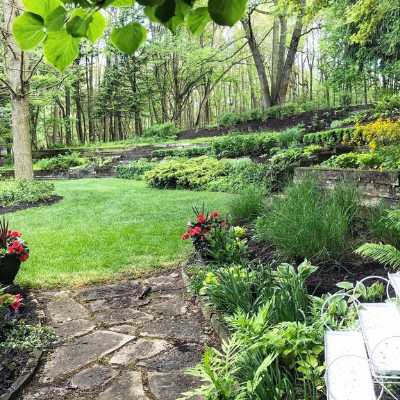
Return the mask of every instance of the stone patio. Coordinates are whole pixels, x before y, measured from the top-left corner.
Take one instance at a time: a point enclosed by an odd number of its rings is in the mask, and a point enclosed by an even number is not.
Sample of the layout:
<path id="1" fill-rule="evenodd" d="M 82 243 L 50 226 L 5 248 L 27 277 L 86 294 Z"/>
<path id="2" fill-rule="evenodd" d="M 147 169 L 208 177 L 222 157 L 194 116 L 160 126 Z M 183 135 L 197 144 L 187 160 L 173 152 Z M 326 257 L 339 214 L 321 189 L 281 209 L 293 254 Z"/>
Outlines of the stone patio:
<path id="1" fill-rule="evenodd" d="M 210 330 L 197 307 L 185 299 L 187 294 L 179 272 L 174 272 L 167 275 L 150 278 L 146 280 L 58 292 L 47 292 L 37 295 L 39 302 L 45 309 L 48 325 L 57 335 L 57 343 L 53 353 L 42 363 L 33 381 L 18 398 L 25 400 L 97 399 L 102 400 L 175 400 L 181 397 L 182 392 L 191 391 L 202 384 L 198 378 L 183 373 L 186 369 L 194 367 L 201 359 L 205 344 L 212 345 L 217 338 L 209 334 Z M 153 290 L 143 299 L 139 300 L 138 296 L 149 285 Z"/>

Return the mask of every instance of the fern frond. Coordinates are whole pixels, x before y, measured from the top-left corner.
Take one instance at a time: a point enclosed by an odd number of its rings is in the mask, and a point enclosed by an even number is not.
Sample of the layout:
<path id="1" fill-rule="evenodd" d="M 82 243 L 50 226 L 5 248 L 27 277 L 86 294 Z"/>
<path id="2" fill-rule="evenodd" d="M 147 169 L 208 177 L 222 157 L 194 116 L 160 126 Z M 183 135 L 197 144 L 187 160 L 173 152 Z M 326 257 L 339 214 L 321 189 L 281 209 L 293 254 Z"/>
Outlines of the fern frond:
<path id="1" fill-rule="evenodd" d="M 398 231 L 400 235 L 400 211 L 398 210 L 394 210 L 396 211 L 389 211 L 386 217 L 386 221 L 385 225 L 390 229 L 394 229 Z"/>
<path id="2" fill-rule="evenodd" d="M 381 243 L 366 243 L 354 251 L 354 252 L 364 257 L 368 257 L 380 262 L 386 266 L 392 265 L 394 269 L 398 269 L 400 266 L 400 251 L 394 247 L 390 245 L 385 245 Z"/>

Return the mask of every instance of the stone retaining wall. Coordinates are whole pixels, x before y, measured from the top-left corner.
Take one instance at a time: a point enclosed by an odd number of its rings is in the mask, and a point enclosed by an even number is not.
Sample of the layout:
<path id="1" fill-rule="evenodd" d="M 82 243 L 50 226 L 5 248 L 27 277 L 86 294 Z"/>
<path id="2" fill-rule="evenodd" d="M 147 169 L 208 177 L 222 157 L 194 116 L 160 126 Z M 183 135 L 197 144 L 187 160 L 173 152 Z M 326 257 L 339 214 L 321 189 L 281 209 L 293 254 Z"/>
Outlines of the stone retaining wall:
<path id="1" fill-rule="evenodd" d="M 323 189 L 333 189 L 340 181 L 355 182 L 357 186 L 362 189 L 364 197 L 373 203 L 378 203 L 382 198 L 391 204 L 398 204 L 400 195 L 399 175 L 400 171 L 376 171 L 366 170 L 340 169 L 305 168 L 299 167 L 295 169 L 295 176 L 303 176 L 309 173 L 316 174 L 320 180 L 320 184 Z"/>

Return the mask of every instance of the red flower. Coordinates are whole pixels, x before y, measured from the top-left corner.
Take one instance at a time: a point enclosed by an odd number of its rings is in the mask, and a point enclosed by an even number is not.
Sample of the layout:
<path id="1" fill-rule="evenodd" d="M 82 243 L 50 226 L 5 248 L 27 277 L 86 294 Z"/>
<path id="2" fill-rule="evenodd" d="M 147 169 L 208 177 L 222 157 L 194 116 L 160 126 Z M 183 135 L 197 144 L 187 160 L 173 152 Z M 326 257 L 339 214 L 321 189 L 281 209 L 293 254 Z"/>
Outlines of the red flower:
<path id="1" fill-rule="evenodd" d="M 15 300 L 11 305 L 12 308 L 17 309 L 21 306 L 21 303 L 17 300 Z"/>
<path id="2" fill-rule="evenodd" d="M 14 248 L 11 246 L 9 246 L 7 250 L 11 253 L 15 252 L 14 251 Z"/>
<path id="3" fill-rule="evenodd" d="M 199 227 L 195 227 L 194 232 L 198 234 L 201 233 L 201 228 Z"/>
<path id="4" fill-rule="evenodd" d="M 204 236 L 201 236 L 201 240 L 204 240 Z"/>
<path id="5" fill-rule="evenodd" d="M 27 254 L 20 256 L 20 261 L 23 262 L 27 261 L 28 257 L 29 259 L 29 255 L 27 252 Z"/>
<path id="6" fill-rule="evenodd" d="M 210 233 L 208 231 L 204 233 L 207 235 Z"/>
<path id="7" fill-rule="evenodd" d="M 198 222 L 201 223 L 205 222 L 206 221 L 206 217 L 205 219 L 200 213 L 200 215 L 197 219 Z"/>
<path id="8" fill-rule="evenodd" d="M 11 230 L 8 230 L 7 233 L 10 234 L 11 234 Z"/>
<path id="9" fill-rule="evenodd" d="M 18 249 L 21 245 L 19 241 L 17 240 L 15 240 L 12 245 L 12 246 L 14 249 Z"/>
<path id="10" fill-rule="evenodd" d="M 189 233 L 185 232 L 187 233 L 182 234 L 181 239 L 184 240 L 188 239 L 190 237 Z"/>
<path id="11" fill-rule="evenodd" d="M 224 222 L 222 222 L 221 225 L 222 227 L 226 227 L 226 223 Z"/>
<path id="12" fill-rule="evenodd" d="M 18 300 L 23 298 L 23 296 L 19 294 L 18 294 L 14 296 L 16 300 L 17 299 Z"/>
<path id="13" fill-rule="evenodd" d="M 212 217 L 216 217 L 220 215 L 219 212 L 215 212 L 209 215 Z"/>
<path id="14" fill-rule="evenodd" d="M 10 234 L 15 237 L 21 236 L 20 235 L 18 231 L 14 231 Z"/>
<path id="15" fill-rule="evenodd" d="M 189 234 L 190 232 L 190 236 L 194 236 L 196 232 L 195 231 L 194 229 L 190 229 Z"/>
<path id="16" fill-rule="evenodd" d="M 21 245 L 18 251 L 18 254 L 22 254 L 24 251 L 24 247 L 22 246 Z"/>

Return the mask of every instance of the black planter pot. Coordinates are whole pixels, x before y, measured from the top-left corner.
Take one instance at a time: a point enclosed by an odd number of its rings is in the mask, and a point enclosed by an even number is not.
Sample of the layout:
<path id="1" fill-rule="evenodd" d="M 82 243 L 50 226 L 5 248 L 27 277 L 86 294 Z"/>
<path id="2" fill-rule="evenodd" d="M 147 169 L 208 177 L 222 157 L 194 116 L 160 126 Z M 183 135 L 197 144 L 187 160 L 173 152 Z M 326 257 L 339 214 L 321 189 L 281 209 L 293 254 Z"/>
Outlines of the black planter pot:
<path id="1" fill-rule="evenodd" d="M 0 284 L 4 285 L 5 284 L 13 284 L 13 282 L 20 268 L 21 262 L 18 258 L 6 256 L 7 257 L 1 258 L 0 259 Z"/>

